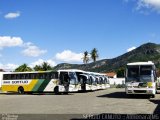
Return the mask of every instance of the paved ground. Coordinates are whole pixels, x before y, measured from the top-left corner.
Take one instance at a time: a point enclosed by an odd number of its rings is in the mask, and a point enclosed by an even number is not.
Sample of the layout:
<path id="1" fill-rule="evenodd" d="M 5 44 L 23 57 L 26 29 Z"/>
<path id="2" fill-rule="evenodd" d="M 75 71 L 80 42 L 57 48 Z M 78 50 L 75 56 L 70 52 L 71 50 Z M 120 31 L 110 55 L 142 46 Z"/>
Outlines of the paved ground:
<path id="1" fill-rule="evenodd" d="M 110 88 L 110 89 L 92 92 L 82 93 L 71 93 L 68 95 L 64 95 L 44 94 L 24 95 L 10 94 L 6 94 L 0 93 L 0 114 L 32 114 L 84 114 L 82 115 L 89 114 L 100 114 L 104 113 L 125 114 L 153 114 L 159 113 L 160 115 L 160 94 L 157 94 L 155 98 L 149 98 L 145 96 L 136 96 L 131 98 L 126 96 L 123 89 Z"/>

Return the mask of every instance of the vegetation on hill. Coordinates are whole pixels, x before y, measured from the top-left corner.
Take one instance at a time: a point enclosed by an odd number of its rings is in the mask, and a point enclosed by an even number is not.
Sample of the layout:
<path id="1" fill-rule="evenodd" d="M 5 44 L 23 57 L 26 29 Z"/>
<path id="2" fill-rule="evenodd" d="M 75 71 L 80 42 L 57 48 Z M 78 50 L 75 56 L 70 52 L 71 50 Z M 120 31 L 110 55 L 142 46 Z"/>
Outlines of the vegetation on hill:
<path id="1" fill-rule="evenodd" d="M 146 43 L 131 51 L 117 57 L 112 59 L 105 59 L 97 61 L 96 60 L 98 57 L 98 51 L 95 47 L 91 52 L 91 57 L 93 61 L 92 63 L 88 63 L 89 60 L 87 51 L 84 52 L 84 56 L 83 61 L 85 64 L 73 64 L 63 63 L 59 64 L 53 68 L 47 63 L 45 62 L 41 65 L 37 65 L 32 69 L 25 64 L 22 65 L 18 67 L 15 71 L 33 71 L 33 69 L 37 71 L 55 70 L 64 69 L 79 69 L 87 71 L 100 72 L 102 73 L 109 72 L 113 71 L 116 72 L 118 77 L 123 77 L 126 64 L 132 62 L 137 62 L 152 61 L 154 62 L 157 68 L 158 73 L 160 76 L 160 46 L 159 44 L 151 43 Z"/>
<path id="2" fill-rule="evenodd" d="M 73 64 L 63 63 L 59 64 L 53 68 L 56 70 L 61 69 L 80 69 L 88 71 L 103 72 L 107 72 L 112 71 L 119 72 L 119 75 L 122 75 L 122 71 L 123 71 L 127 63 L 132 62 L 137 62 L 142 61 L 140 62 L 147 61 L 153 61 L 156 65 L 157 68 L 160 69 L 160 46 L 159 44 L 151 43 L 146 43 L 131 51 L 117 57 L 112 59 L 105 59 L 101 60 L 86 64 Z"/>

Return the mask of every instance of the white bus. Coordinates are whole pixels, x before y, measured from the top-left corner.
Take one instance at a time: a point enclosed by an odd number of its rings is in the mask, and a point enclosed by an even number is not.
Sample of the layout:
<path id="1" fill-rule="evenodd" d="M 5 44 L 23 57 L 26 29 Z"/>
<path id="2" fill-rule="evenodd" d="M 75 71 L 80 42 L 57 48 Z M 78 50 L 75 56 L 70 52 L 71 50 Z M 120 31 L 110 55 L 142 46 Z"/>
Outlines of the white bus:
<path id="1" fill-rule="evenodd" d="M 111 88 L 110 87 L 108 75 L 107 77 L 105 74 L 99 73 L 99 76 L 101 84 L 101 89 Z"/>
<path id="2" fill-rule="evenodd" d="M 109 87 L 110 87 L 109 82 L 107 76 L 106 76 L 103 74 L 98 73 L 94 72 L 87 72 L 82 70 L 76 69 L 66 69 L 62 70 L 58 70 L 59 76 L 60 81 L 64 81 L 65 83 L 66 84 L 62 83 L 67 91 L 69 92 L 86 91 L 92 91 L 101 89 L 105 89 Z"/>
<path id="3" fill-rule="evenodd" d="M 150 62 L 140 62 L 128 63 L 127 65 L 125 79 L 126 88 L 125 89 L 126 94 L 130 95 L 135 94 L 145 94 L 149 95 L 153 97 L 155 97 L 156 91 L 156 81 L 157 79 L 156 74 L 156 70 L 155 66 L 153 62 L 149 61 Z"/>
<path id="4" fill-rule="evenodd" d="M 96 77 L 89 72 L 83 71 L 84 70 L 72 69 L 66 69 L 64 70 L 58 70 L 59 74 L 59 76 L 63 76 L 62 74 L 66 74 L 68 76 L 69 82 L 68 87 L 68 91 L 70 92 L 75 91 L 73 92 L 80 91 L 88 91 L 97 90 L 97 84 Z M 62 79 L 61 77 L 59 78 Z"/>
<path id="5" fill-rule="evenodd" d="M 93 81 L 93 85 L 92 83 L 93 90 L 98 90 L 105 89 L 110 87 L 109 83 L 109 79 L 108 76 L 105 75 L 105 74 L 94 72 L 88 72 L 90 75 Z"/>
<path id="6" fill-rule="evenodd" d="M 97 88 L 96 86 L 96 88 L 94 87 L 95 83 L 94 80 L 95 82 L 95 78 L 91 75 L 86 72 L 85 72 L 81 74 L 79 74 L 79 75 L 81 86 L 81 91 L 90 91 L 98 89 Z"/>
<path id="7" fill-rule="evenodd" d="M 59 75 L 59 79 L 63 81 L 65 81 L 65 83 L 63 83 L 65 87 L 66 90 L 67 88 L 68 92 L 76 92 L 80 90 L 81 89 L 81 85 L 78 78 L 77 73 L 78 72 L 80 72 L 81 75 L 82 71 L 81 70 L 73 69 L 66 69 L 64 70 L 58 70 Z"/>
<path id="8" fill-rule="evenodd" d="M 1 88 L 3 92 L 17 92 L 21 94 L 25 93 L 26 92 L 45 92 L 53 92 L 57 93 L 57 91 L 60 92 L 68 92 L 65 88 L 63 83 L 65 82 L 63 80 L 59 80 L 58 76 L 58 72 L 50 71 L 45 71 L 43 72 L 3 72 L 2 83 L 2 88 Z"/>

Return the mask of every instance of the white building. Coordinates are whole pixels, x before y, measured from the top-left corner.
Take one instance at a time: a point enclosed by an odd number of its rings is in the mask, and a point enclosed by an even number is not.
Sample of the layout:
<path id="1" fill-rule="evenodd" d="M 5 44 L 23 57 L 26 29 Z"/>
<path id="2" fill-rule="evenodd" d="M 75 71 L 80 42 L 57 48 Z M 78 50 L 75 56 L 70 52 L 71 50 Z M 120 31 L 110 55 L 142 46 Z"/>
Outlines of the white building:
<path id="1" fill-rule="evenodd" d="M 125 84 L 125 78 L 109 78 L 109 84 L 112 85 L 116 85 L 121 84 L 119 85 Z"/>

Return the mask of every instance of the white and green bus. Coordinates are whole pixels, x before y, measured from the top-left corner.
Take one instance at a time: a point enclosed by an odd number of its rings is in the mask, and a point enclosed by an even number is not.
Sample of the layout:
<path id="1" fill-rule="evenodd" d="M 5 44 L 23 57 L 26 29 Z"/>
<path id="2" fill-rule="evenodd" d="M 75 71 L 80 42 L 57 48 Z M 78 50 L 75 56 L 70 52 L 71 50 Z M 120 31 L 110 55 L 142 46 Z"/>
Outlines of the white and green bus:
<path id="1" fill-rule="evenodd" d="M 128 63 L 126 69 L 125 82 L 126 86 L 125 90 L 126 94 L 130 95 L 135 94 L 145 94 L 149 95 L 153 97 L 155 97 L 156 91 L 156 79 L 157 81 L 156 72 L 156 68 L 154 63 L 150 61 L 148 62 L 140 62 Z"/>
<path id="2" fill-rule="evenodd" d="M 62 78 L 61 81 L 58 76 L 58 72 L 54 71 L 45 71 L 43 72 L 3 72 L 3 74 L 1 79 L 2 84 L 1 88 L 3 92 L 17 92 L 23 94 L 21 93 L 30 92 L 39 92 L 37 93 L 44 92 L 55 92 L 53 93 L 62 92 L 68 92 L 65 88 L 64 82 Z"/>

